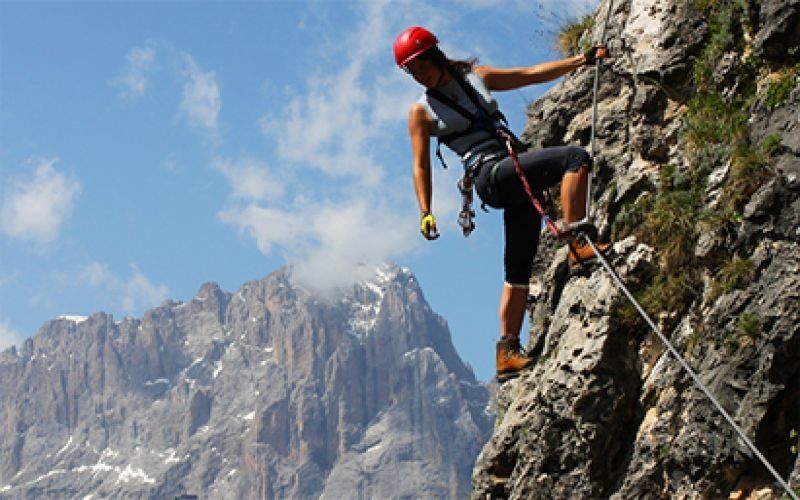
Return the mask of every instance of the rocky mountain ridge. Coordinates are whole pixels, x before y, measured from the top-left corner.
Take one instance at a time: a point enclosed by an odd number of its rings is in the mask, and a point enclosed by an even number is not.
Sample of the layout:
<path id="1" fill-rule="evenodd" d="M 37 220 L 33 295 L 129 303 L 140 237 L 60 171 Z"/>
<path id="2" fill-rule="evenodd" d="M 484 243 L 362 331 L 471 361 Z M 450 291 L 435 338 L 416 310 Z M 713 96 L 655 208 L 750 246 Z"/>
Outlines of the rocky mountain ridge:
<path id="1" fill-rule="evenodd" d="M 0 498 L 171 498 L 185 493 L 207 498 L 319 498 L 462 497 L 468 494 L 471 468 L 491 425 L 487 390 L 457 356 L 444 320 L 430 310 L 411 272 L 390 264 L 376 270 L 375 277 L 331 299 L 293 285 L 288 268 L 229 293 L 209 282 L 187 303 L 169 301 L 140 318 L 117 321 L 102 312 L 86 318 L 64 317 L 46 323 L 38 334 L 0 355 Z"/>
<path id="2" fill-rule="evenodd" d="M 598 108 L 595 215 L 602 239 L 614 241 L 611 264 L 722 405 L 798 495 L 800 478 L 800 217 L 800 1 L 728 1 L 638 0 L 612 2 L 607 39 L 613 58 L 601 66 Z M 532 288 L 530 351 L 540 355 L 539 363 L 527 374 L 499 388 L 498 420 L 493 436 L 482 451 L 473 474 L 473 498 L 789 498 L 632 309 L 603 269 L 597 266 L 573 277 L 566 271 L 566 250 L 544 237 Z M 582 70 L 567 78 L 529 108 L 524 140 L 535 147 L 569 143 L 589 145 L 593 70 Z M 610 0 L 602 1 L 583 42 L 599 40 Z"/>

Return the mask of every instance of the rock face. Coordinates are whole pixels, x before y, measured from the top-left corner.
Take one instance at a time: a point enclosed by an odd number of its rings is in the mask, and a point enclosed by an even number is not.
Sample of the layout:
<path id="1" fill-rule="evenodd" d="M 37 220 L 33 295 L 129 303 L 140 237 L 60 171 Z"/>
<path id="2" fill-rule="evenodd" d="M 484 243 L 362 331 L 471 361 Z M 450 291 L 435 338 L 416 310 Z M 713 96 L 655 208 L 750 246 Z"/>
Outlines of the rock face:
<path id="1" fill-rule="evenodd" d="M 232 295 L 209 283 L 188 303 L 168 302 L 141 318 L 116 322 L 108 315 L 53 320 L 19 349 L 11 348 L 0 357 L 0 498 L 172 498 L 181 494 L 196 494 L 203 498 L 461 498 L 469 494 L 472 464 L 490 429 L 493 415 L 487 412 L 488 391 L 456 355 L 445 322 L 430 310 L 414 277 L 406 270 L 390 265 L 380 268 L 374 278 L 331 300 L 292 285 L 287 269 L 246 285 Z"/>
<path id="2" fill-rule="evenodd" d="M 609 261 L 711 392 L 795 492 L 800 493 L 800 193 L 800 1 L 701 2 L 674 0 L 615 1 L 608 28 L 608 43 L 614 58 L 601 67 L 598 109 L 595 218 L 602 239 L 615 241 Z M 473 498 L 779 498 L 785 493 L 646 325 L 625 312 L 626 300 L 601 266 L 569 277 L 564 249 L 551 243 L 542 246 L 533 281 L 529 350 L 542 355 L 535 369 L 497 389 L 498 418 L 493 436 L 481 452 L 473 473 Z M 534 147 L 571 143 L 586 146 L 590 136 L 593 68 L 573 73 L 530 107 L 523 139 Z M 599 40 L 609 1 L 598 7 L 594 29 L 585 40 Z"/>

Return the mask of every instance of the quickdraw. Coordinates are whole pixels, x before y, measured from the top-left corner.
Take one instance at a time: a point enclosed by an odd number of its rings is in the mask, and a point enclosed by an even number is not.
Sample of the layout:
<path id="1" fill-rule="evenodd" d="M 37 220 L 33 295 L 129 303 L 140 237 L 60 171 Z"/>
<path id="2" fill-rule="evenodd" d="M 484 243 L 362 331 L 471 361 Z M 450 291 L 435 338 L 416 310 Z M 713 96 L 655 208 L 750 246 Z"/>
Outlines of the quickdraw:
<path id="1" fill-rule="evenodd" d="M 476 214 L 472 208 L 473 198 L 473 188 L 472 181 L 467 173 L 458 181 L 457 186 L 462 197 L 462 207 L 458 216 L 458 223 L 462 230 L 463 235 L 466 237 L 475 229 L 474 219 Z"/>

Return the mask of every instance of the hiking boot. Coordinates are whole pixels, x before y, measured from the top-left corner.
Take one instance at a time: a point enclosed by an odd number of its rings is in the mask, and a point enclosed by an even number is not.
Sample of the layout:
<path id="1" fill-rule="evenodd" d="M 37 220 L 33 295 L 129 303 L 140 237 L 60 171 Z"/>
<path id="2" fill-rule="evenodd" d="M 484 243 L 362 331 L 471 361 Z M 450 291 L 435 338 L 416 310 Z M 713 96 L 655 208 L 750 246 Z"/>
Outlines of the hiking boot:
<path id="1" fill-rule="evenodd" d="M 535 359 L 531 358 L 524 354 L 518 337 L 510 337 L 508 338 L 501 338 L 496 345 L 496 358 L 497 378 L 499 382 L 504 382 L 519 375 L 521 371 L 535 365 Z"/>
<path id="2" fill-rule="evenodd" d="M 568 260 L 569 268 L 571 271 L 579 269 L 586 263 L 596 259 L 597 256 L 590 245 L 583 241 L 574 241 L 568 244 Z M 611 243 L 593 243 L 601 255 L 605 255 L 611 247 Z"/>

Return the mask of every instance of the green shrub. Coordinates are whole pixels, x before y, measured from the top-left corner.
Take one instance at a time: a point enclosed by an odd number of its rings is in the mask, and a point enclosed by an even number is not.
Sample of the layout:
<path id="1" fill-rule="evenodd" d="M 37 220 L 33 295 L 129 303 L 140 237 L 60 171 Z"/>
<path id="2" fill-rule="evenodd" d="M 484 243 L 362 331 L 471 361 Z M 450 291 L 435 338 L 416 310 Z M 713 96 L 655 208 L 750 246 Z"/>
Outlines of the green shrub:
<path id="1" fill-rule="evenodd" d="M 754 277 L 755 271 L 753 262 L 749 259 L 743 259 L 735 255 L 731 260 L 724 264 L 719 270 L 712 284 L 711 293 L 711 299 L 714 300 L 723 294 L 746 287 Z"/>
<path id="2" fill-rule="evenodd" d="M 737 332 L 742 336 L 751 339 L 756 339 L 761 333 L 760 321 L 757 315 L 745 312 L 740 315 L 737 321 Z"/>
<path id="3" fill-rule="evenodd" d="M 761 148 L 764 153 L 768 156 L 772 156 L 780 150 L 782 141 L 781 136 L 777 134 L 770 134 L 764 138 Z"/>
<path id="4" fill-rule="evenodd" d="M 696 272 L 686 272 L 662 278 L 658 278 L 642 297 L 642 305 L 649 311 L 656 311 L 663 310 L 675 312 L 679 317 L 686 313 L 694 300 L 698 297 L 702 281 Z"/>
<path id="5" fill-rule="evenodd" d="M 702 280 L 696 272 L 691 271 L 670 276 L 657 276 L 650 285 L 645 285 L 642 289 L 634 292 L 634 296 L 648 315 L 655 321 L 661 312 L 673 312 L 672 320 L 666 323 L 664 328 L 669 329 L 687 313 L 693 301 L 698 297 L 702 284 Z M 632 303 L 621 297 L 612 307 L 612 315 L 617 321 L 620 327 L 630 332 L 635 332 L 649 328 Z"/>
<path id="6" fill-rule="evenodd" d="M 775 109 L 783 105 L 788 99 L 790 94 L 797 84 L 798 72 L 797 68 L 791 68 L 781 72 L 777 78 L 771 80 L 768 84 L 766 89 L 764 102 L 769 109 Z"/>
<path id="7" fill-rule="evenodd" d="M 736 36 L 732 28 L 733 20 L 741 6 L 731 1 L 698 0 L 698 8 L 708 12 L 709 20 L 709 35 L 703 50 L 695 64 L 693 77 L 696 87 L 702 91 L 714 88 L 713 78 L 714 70 L 720 59 L 725 53 L 733 49 L 741 37 Z"/>
<path id="8" fill-rule="evenodd" d="M 700 92 L 689 101 L 684 128 L 684 136 L 692 146 L 698 147 L 710 144 L 728 144 L 734 139 L 742 137 L 746 132 L 746 125 L 747 115 L 742 110 L 742 102 L 727 99 L 715 92 Z"/>
<path id="9" fill-rule="evenodd" d="M 747 143 L 740 143 L 734 150 L 731 157 L 731 168 L 729 179 L 723 190 L 723 201 L 727 207 L 737 212 L 749 201 L 751 197 L 766 181 L 770 173 L 768 160 L 762 152 Z"/>
<path id="10" fill-rule="evenodd" d="M 644 225 L 648 240 L 652 242 L 658 250 L 660 255 L 664 274 L 670 275 L 689 265 L 694 257 L 694 250 L 697 224 L 701 202 L 700 196 L 694 191 L 682 191 L 669 191 L 659 195 L 656 199 L 652 210 L 645 216 Z"/>
<path id="11" fill-rule="evenodd" d="M 571 56 L 588 50 L 590 42 L 585 42 L 582 46 L 581 40 L 584 33 L 593 29 L 594 25 L 594 16 L 591 14 L 587 14 L 581 17 L 572 18 L 561 27 L 555 43 L 555 49 L 565 57 Z"/>
<path id="12" fill-rule="evenodd" d="M 753 344 L 756 339 L 760 336 L 761 330 L 759 318 L 755 314 L 749 313 L 742 313 L 737 320 L 737 324 L 736 331 L 724 339 L 723 346 L 728 353 L 731 354 L 740 348 Z"/>
<path id="13" fill-rule="evenodd" d="M 633 234 L 640 236 L 642 223 L 643 223 L 648 212 L 652 211 L 653 200 L 653 196 L 642 196 L 632 203 L 625 204 L 620 211 L 615 220 L 614 225 L 614 229 L 615 239 L 623 239 Z"/>

